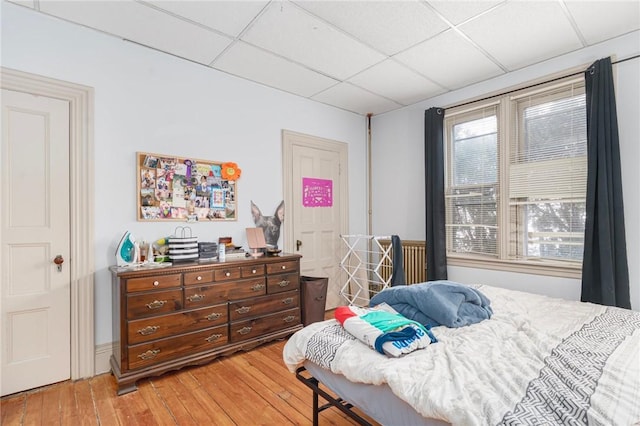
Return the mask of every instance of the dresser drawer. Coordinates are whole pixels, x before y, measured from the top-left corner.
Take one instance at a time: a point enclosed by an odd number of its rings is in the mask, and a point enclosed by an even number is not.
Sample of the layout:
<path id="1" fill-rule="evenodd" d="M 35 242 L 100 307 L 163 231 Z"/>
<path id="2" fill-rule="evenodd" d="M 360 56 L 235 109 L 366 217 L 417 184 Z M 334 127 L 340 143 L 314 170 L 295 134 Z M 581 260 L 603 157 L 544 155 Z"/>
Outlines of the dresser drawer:
<path id="1" fill-rule="evenodd" d="M 162 275 L 128 279 L 126 282 L 126 291 L 130 293 L 134 292 L 175 287 L 179 287 L 181 284 L 181 274 L 173 274 L 171 275 Z"/>
<path id="2" fill-rule="evenodd" d="M 246 299 L 251 297 L 262 296 L 266 294 L 266 280 L 263 276 L 248 280 L 237 281 L 231 284 L 227 293 L 228 300 L 237 300 Z"/>
<path id="3" fill-rule="evenodd" d="M 189 273 L 185 273 L 183 278 L 185 286 L 186 285 L 201 284 L 213 282 L 214 280 L 214 274 L 212 270 L 204 271 Z"/>
<path id="4" fill-rule="evenodd" d="M 185 307 L 189 309 L 199 307 L 218 304 L 226 302 L 230 300 L 237 300 L 244 299 L 256 296 L 261 296 L 266 294 L 266 282 L 264 276 L 250 280 L 216 283 L 195 287 L 196 286 L 185 288 Z"/>
<path id="5" fill-rule="evenodd" d="M 197 286 L 192 286 L 185 288 L 185 308 L 188 309 L 224 303 L 228 300 L 228 293 L 229 291 L 227 282 L 218 284 L 214 283 L 212 284 Z"/>
<path id="6" fill-rule="evenodd" d="M 160 291 L 127 296 L 127 318 L 132 319 L 165 313 L 173 312 L 182 309 L 182 290 L 178 290 Z"/>
<path id="7" fill-rule="evenodd" d="M 238 300 L 256 296 L 261 296 L 266 294 L 266 284 L 264 276 L 260 276 L 253 279 L 236 282 L 234 287 L 230 290 L 229 295 L 229 300 Z"/>
<path id="8" fill-rule="evenodd" d="M 299 289 L 299 276 L 296 272 L 292 274 L 272 275 L 267 277 L 267 293 L 271 294 L 276 293 L 290 291 Z"/>
<path id="9" fill-rule="evenodd" d="M 293 308 L 299 306 L 299 293 L 295 291 L 285 293 L 243 300 L 244 301 L 233 302 L 229 304 L 229 316 L 231 321 L 234 321 L 272 313 L 287 309 Z"/>
<path id="10" fill-rule="evenodd" d="M 234 322 L 230 327 L 230 341 L 234 343 L 258 337 L 267 332 L 271 332 L 276 331 L 300 324 L 301 320 L 299 307 L 277 313 L 255 318 L 250 320 Z"/>
<path id="11" fill-rule="evenodd" d="M 226 324 L 228 317 L 228 312 L 226 303 L 221 305 L 203 308 L 138 320 L 128 321 L 127 327 L 128 343 L 131 345 L 180 334 L 219 325 Z"/>
<path id="12" fill-rule="evenodd" d="M 152 365 L 193 353 L 203 352 L 227 344 L 228 340 L 227 326 L 221 326 L 200 331 L 138 345 L 128 347 L 129 369 L 135 369 Z"/>
<path id="13" fill-rule="evenodd" d="M 221 269 L 215 269 L 214 274 L 215 281 L 224 281 L 237 279 L 241 278 L 241 267 L 229 267 Z"/>
<path id="14" fill-rule="evenodd" d="M 298 272 L 298 262 L 294 261 L 287 261 L 285 262 L 281 262 L 266 264 L 267 274 L 275 274 L 293 272 Z"/>
<path id="15" fill-rule="evenodd" d="M 241 267 L 241 277 L 244 278 L 249 278 L 257 276 L 261 276 L 265 274 L 265 269 L 264 265 L 252 265 L 254 266 L 249 266 Z"/>

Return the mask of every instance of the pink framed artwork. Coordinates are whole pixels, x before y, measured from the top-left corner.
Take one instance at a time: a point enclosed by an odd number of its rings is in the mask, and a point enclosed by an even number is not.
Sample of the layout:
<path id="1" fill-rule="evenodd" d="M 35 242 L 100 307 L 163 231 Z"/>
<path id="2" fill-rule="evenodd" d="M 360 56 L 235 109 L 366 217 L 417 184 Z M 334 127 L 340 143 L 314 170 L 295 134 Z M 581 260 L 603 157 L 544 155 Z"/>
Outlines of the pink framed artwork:
<path id="1" fill-rule="evenodd" d="M 302 198 L 304 207 L 331 207 L 333 204 L 332 180 L 322 179 L 317 178 L 303 177 L 302 182 Z"/>

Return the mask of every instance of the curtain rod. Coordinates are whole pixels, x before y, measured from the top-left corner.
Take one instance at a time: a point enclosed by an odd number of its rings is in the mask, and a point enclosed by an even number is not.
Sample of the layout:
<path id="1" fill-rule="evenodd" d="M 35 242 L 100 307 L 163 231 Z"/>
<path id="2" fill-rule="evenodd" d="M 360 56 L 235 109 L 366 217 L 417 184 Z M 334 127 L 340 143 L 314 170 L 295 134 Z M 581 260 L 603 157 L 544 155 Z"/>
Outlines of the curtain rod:
<path id="1" fill-rule="evenodd" d="M 582 74 L 586 71 L 579 71 L 570 74 L 558 77 L 552 79 L 516 89 L 478 99 L 477 100 L 469 101 L 454 105 L 443 109 L 451 109 L 483 101 L 502 96 L 516 92 L 536 87 L 542 85 L 554 82 L 560 80 Z M 613 65 L 631 60 L 640 58 L 640 54 L 612 62 L 612 66 Z"/>

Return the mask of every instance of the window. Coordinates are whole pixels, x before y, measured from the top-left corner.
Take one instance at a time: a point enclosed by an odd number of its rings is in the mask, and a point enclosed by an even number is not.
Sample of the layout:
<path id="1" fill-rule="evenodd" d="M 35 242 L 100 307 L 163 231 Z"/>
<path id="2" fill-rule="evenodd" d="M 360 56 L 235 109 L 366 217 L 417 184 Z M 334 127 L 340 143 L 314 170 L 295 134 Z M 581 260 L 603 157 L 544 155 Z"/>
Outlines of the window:
<path id="1" fill-rule="evenodd" d="M 446 206 L 446 224 L 448 252 L 483 254 L 495 256 L 497 252 L 499 173 L 499 160 L 498 122 L 497 106 L 488 106 L 470 112 L 450 117 L 445 116 L 445 127 L 449 136 L 447 140 L 449 157 L 447 164 L 447 186 L 445 194 Z"/>
<path id="2" fill-rule="evenodd" d="M 521 91 L 447 111 L 445 115 L 446 173 L 445 190 L 447 250 L 449 258 L 470 258 L 549 266 L 561 264 L 576 268 L 580 266 L 583 253 L 587 162 L 586 131 L 586 108 L 583 80 L 579 79 Z"/>

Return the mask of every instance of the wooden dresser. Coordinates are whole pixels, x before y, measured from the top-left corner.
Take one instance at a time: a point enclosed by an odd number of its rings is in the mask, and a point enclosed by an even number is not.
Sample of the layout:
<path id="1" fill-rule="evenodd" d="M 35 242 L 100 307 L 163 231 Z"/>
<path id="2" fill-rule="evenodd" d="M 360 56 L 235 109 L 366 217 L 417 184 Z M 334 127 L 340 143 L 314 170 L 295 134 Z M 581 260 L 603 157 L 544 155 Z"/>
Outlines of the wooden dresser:
<path id="1" fill-rule="evenodd" d="M 113 287 L 113 330 L 114 346 L 110 362 L 120 395 L 137 389 L 136 381 L 145 377 L 157 375 L 189 365 L 202 364 L 222 355 L 227 355 L 240 350 L 248 350 L 266 342 L 285 337 L 302 328 L 300 306 L 299 255 L 283 255 L 273 257 L 249 258 L 222 262 L 177 264 L 169 267 L 128 269 L 112 267 Z"/>

